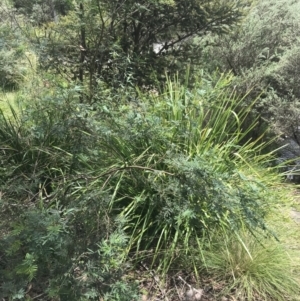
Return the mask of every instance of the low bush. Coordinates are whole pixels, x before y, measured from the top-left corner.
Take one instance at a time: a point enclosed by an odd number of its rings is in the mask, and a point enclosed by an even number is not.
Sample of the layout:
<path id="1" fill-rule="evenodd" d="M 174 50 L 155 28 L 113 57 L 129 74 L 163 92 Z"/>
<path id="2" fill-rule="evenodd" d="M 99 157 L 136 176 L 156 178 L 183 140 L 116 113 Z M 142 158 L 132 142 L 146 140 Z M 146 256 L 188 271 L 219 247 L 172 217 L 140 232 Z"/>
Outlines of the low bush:
<path id="1" fill-rule="evenodd" d="M 164 93 L 157 95 L 141 94 L 129 102 L 123 100 L 123 94 L 116 103 L 106 92 L 107 99 L 92 106 L 80 103 L 80 91 L 78 87 L 57 89 L 49 95 L 42 93 L 42 100 L 36 99 L 17 113 L 12 109 L 11 117 L 2 113 L 0 120 L 0 138 L 2 167 L 0 171 L 1 207 L 0 218 L 1 244 L 1 255 L 0 278 L 2 298 L 22 298 L 26 295 L 37 298 L 68 300 L 139 300 L 139 291 L 129 272 L 142 260 L 159 273 L 165 274 L 175 268 L 179 260 L 189 255 L 201 254 L 202 240 L 210 237 L 213 229 L 236 233 L 245 228 L 251 233 L 268 232 L 265 216 L 277 200 L 273 188 L 281 182 L 271 165 L 273 153 L 263 154 L 264 144 L 258 140 L 242 142 L 254 124 L 245 128 L 244 121 L 252 107 L 243 107 L 228 88 L 231 78 L 223 75 L 214 83 L 202 79 L 192 91 L 175 81 L 168 81 Z M 186 268 L 197 275 L 202 268 L 194 258 Z"/>

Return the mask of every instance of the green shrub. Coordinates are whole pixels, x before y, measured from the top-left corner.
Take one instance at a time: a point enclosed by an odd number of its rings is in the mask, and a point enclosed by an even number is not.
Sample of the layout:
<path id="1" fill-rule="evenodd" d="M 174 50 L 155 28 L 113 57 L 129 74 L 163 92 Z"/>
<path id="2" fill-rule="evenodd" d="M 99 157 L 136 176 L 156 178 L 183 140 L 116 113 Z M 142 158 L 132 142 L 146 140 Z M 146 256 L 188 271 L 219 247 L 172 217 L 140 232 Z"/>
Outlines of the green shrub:
<path id="1" fill-rule="evenodd" d="M 1 267 L 1 297 L 24 298 L 26 289 L 31 286 L 29 294 L 33 297 L 40 295 L 40 300 L 58 299 L 65 300 L 98 300 L 101 296 L 108 300 L 138 300 L 137 284 L 121 279 L 127 268 L 124 263 L 123 250 L 126 246 L 126 235 L 115 226 L 115 232 L 111 232 L 108 238 L 104 238 L 108 233 L 107 225 L 101 223 L 101 230 L 106 229 L 106 234 L 102 233 L 99 237 L 93 236 L 95 241 L 91 242 L 83 236 L 89 234 L 84 231 L 85 225 L 75 225 L 80 222 L 73 220 L 85 211 L 79 207 L 66 210 L 54 207 L 42 210 L 28 208 L 24 214 L 20 214 L 18 220 L 12 225 L 10 235 L 3 235 L 1 240 L 2 258 L 5 258 Z M 105 210 L 97 218 L 112 224 L 112 220 L 105 219 Z"/>
<path id="2" fill-rule="evenodd" d="M 234 84 L 235 90 L 244 95 L 250 91 L 247 103 L 251 102 L 253 98 L 260 97 L 253 111 L 254 116 L 258 114 L 262 116 L 257 128 L 258 132 L 265 128 L 266 123 L 273 126 L 273 131 L 277 134 L 285 134 L 291 137 L 295 134 L 300 122 L 298 116 L 300 106 L 299 101 L 298 68 L 299 54 L 299 21 L 298 17 L 300 9 L 299 3 L 292 0 L 276 1 L 264 0 L 256 3 L 242 23 L 229 33 L 222 36 L 210 35 L 205 42 L 208 46 L 203 49 L 203 59 L 207 68 L 211 71 L 219 70 L 223 72 L 231 71 L 235 76 Z"/>
<path id="3" fill-rule="evenodd" d="M 38 0 L 34 1 L 18 0 L 14 0 L 12 1 L 14 8 L 18 9 L 18 12 L 23 14 L 30 18 L 33 24 L 40 25 L 44 23 L 53 21 L 57 21 L 59 15 L 65 15 L 72 9 L 73 5 L 72 1 L 68 0 L 50 0 L 44 1 Z"/>
<path id="4" fill-rule="evenodd" d="M 178 248 L 188 249 L 198 237 L 208 235 L 211 228 L 218 227 L 226 227 L 234 231 L 244 226 L 253 231 L 259 228 L 265 230 L 264 217 L 274 199 L 270 187 L 281 180 L 271 171 L 265 172 L 262 167 L 269 165 L 273 158 L 271 154 L 267 155 L 260 154 L 265 146 L 258 141 L 250 141 L 242 146 L 241 142 L 253 125 L 243 130 L 243 122 L 251 108 L 240 109 L 240 104 L 227 89 L 230 79 L 225 77 L 212 87 L 204 82 L 192 91 L 169 82 L 165 93 L 151 101 L 148 107 L 145 99 L 133 113 L 129 107 L 127 116 L 117 119 L 117 133 L 110 135 L 110 145 L 116 153 L 122 165 L 112 171 L 116 179 L 117 195 L 121 199 L 115 204 L 122 209 L 122 213 L 127 219 L 132 220 L 129 232 L 132 236 L 129 247 L 138 249 L 155 247 L 156 256 L 169 248 L 162 261 L 163 269 L 167 269 Z"/>
<path id="5" fill-rule="evenodd" d="M 93 95 L 100 80 L 104 82 L 111 87 L 118 88 L 129 85 L 143 87 L 158 85 L 165 80 L 165 72 L 172 74 L 184 71 L 189 61 L 195 64 L 199 64 L 199 50 L 193 43 L 193 38 L 197 36 L 201 38 L 207 31 L 221 33 L 241 20 L 244 15 L 244 9 L 249 1 L 231 1 L 223 2 L 215 1 L 208 3 L 202 0 L 192 0 L 188 3 L 182 0 L 170 1 L 127 1 L 120 6 L 118 2 L 98 0 L 94 1 L 79 2 L 67 16 L 61 18 L 59 23 L 45 25 L 45 32 L 31 39 L 36 41 L 41 67 L 64 76 L 66 79 L 79 82 L 88 89 L 87 101 L 94 101 Z M 160 51 L 155 50 L 155 45 L 159 45 Z"/>
<path id="6" fill-rule="evenodd" d="M 138 300 L 137 286 L 129 281 L 123 280 L 122 276 L 128 268 L 124 263 L 124 250 L 128 239 L 123 231 L 123 221 L 116 220 L 116 214 L 109 214 L 109 200 L 111 196 L 109 190 L 95 188 L 89 164 L 86 159 L 98 157 L 97 145 L 91 133 L 94 127 L 86 127 L 88 120 L 84 117 L 89 111 L 78 104 L 78 91 L 65 89 L 54 94 L 46 95 L 40 100 L 36 99 L 16 112 L 11 106 L 10 118 L 2 113 L 0 117 L 1 128 L 0 135 L 3 167 L 0 171 L 0 180 L 1 190 L 5 196 L 1 201 L 1 222 L 0 226 L 1 238 L 1 257 L 4 264 L 0 266 L 1 282 L 0 296 L 4 298 L 24 298 L 30 286 L 29 296 L 35 297 L 41 294 L 40 298 L 59 298 L 65 300 L 98 300 L 101 296 L 107 300 Z"/>
<path id="7" fill-rule="evenodd" d="M 274 155 L 261 153 L 265 145 L 257 141 L 242 142 L 254 125 L 244 128 L 244 121 L 252 107 L 241 107 L 243 100 L 237 100 L 229 88 L 232 78 L 224 76 L 214 83 L 202 79 L 192 91 L 177 82 L 168 81 L 164 93 L 158 96 L 141 93 L 135 101 L 125 102 L 122 95 L 118 96 L 105 93 L 107 99 L 92 106 L 80 103 L 80 90 L 76 87 L 51 90 L 16 112 L 12 109 L 11 117 L 1 114 L 0 119 L 0 141 L 3 164 L 0 170 L 1 208 L 0 216 L 1 250 L 0 283 L 4 298 L 20 295 L 31 288 L 30 296 L 44 294 L 45 298 L 59 298 L 67 300 L 96 300 L 101 297 L 110 300 L 138 300 L 137 284 L 133 283 L 130 277 L 123 277 L 142 260 L 155 267 L 158 272 L 165 273 L 176 266 L 177 260 L 199 251 L 202 239 L 209 237 L 212 230 L 225 230 L 237 233 L 243 227 L 253 233 L 267 231 L 265 216 L 277 200 L 273 188 L 280 182 L 280 178 L 270 166 Z M 189 271 L 198 272 L 197 261 L 193 267 L 188 266 Z"/>
<path id="8" fill-rule="evenodd" d="M 17 88 L 22 81 L 26 73 L 27 66 L 24 62 L 24 55 L 25 51 L 24 44 L 20 39 L 20 34 L 17 32 L 4 23 L 5 24 L 0 25 L 0 88 Z"/>

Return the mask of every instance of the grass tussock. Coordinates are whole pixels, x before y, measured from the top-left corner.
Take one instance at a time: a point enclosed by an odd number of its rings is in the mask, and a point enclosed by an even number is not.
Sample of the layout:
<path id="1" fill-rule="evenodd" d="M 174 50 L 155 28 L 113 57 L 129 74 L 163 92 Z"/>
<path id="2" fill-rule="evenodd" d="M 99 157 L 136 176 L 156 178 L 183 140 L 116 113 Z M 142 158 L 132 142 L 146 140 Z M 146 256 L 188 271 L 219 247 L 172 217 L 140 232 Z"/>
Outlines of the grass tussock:
<path id="1" fill-rule="evenodd" d="M 225 233 L 226 235 L 214 237 L 210 242 L 205 244 L 204 250 L 202 251 L 205 269 L 201 270 L 214 282 L 223 284 L 219 291 L 219 295 L 224 296 L 233 296 L 238 300 L 296 300 L 299 293 L 299 283 L 293 271 L 291 258 L 288 254 L 286 248 L 280 243 L 270 239 L 254 237 L 248 234 L 243 233 L 239 237 Z"/>

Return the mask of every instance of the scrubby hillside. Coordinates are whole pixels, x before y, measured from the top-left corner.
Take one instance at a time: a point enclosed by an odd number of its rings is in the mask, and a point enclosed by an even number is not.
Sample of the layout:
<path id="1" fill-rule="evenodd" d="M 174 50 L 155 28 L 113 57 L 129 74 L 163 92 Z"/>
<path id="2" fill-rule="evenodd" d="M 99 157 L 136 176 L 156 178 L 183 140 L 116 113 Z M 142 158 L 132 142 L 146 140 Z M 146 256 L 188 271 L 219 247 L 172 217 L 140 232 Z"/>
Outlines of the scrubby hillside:
<path id="1" fill-rule="evenodd" d="M 0 298 L 4 300 L 128 300 L 257 300 L 297 300 L 299 293 L 299 246 L 298 225 L 290 218 L 291 206 L 297 211 L 296 186 L 287 183 L 283 172 L 285 163 L 278 164 L 278 153 L 273 148 L 277 140 L 275 127 L 267 128 L 266 97 L 259 93 L 267 90 L 244 87 L 241 75 L 221 61 L 220 47 L 245 27 L 250 18 L 259 17 L 256 7 L 242 1 L 139 1 L 63 1 L 65 9 L 59 6 L 57 1 L 38 2 L 33 6 L 28 2 L 13 1 L 1 6 L 0 42 L 4 45 L 0 57 L 0 72 L 5 72 L 1 84 L 0 107 Z M 215 39 L 220 44 L 207 46 L 206 40 Z M 153 49 L 153 43 L 161 45 L 161 52 Z M 266 13 L 274 13 L 271 6 L 266 8 Z M 43 10 L 43 15 L 36 16 L 39 10 Z M 256 113 L 262 106 L 261 116 Z M 270 65 L 272 57 L 265 59 Z M 252 67 L 247 65 L 249 76 Z M 278 124 L 282 133 L 286 130 Z"/>

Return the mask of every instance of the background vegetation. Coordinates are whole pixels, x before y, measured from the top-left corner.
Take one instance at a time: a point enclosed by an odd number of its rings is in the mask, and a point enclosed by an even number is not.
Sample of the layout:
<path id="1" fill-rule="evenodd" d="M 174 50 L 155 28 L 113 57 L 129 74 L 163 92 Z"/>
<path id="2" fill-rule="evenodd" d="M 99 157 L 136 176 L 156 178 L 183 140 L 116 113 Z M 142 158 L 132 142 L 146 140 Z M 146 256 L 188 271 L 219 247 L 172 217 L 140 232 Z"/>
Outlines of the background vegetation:
<path id="1" fill-rule="evenodd" d="M 237 27 L 227 35 L 207 35 L 205 42 L 207 46 L 203 53 L 208 71 L 212 71 L 217 68 L 223 72 L 231 71 L 235 76 L 235 83 L 239 92 L 243 95 L 251 89 L 249 101 L 258 95 L 260 99 L 256 106 L 255 114 L 260 114 L 262 118 L 260 126 L 264 128 L 264 121 L 272 125 L 274 131 L 279 134 L 283 134 L 298 139 L 299 113 L 299 86 L 297 81 L 298 67 L 298 53 L 299 43 L 298 39 L 299 25 L 298 19 L 299 5 L 297 1 L 259 1 L 243 21 L 242 25 Z"/>
<path id="2" fill-rule="evenodd" d="M 254 3 L 246 1 L 175 1 L 170 0 L 136 1 L 94 1 L 13 1 L 1 4 L 0 51 L 1 94 L 0 107 L 0 298 L 4 300 L 155 300 L 201 300 L 240 300 L 297 300 L 299 293 L 298 247 L 291 247 L 291 238 L 298 240 L 296 227 L 289 217 L 291 202 L 295 200 L 295 186 L 287 184 L 274 147 L 278 133 L 296 137 L 297 121 L 293 116 L 297 111 L 297 40 L 294 34 L 298 28 L 296 14 L 297 4 L 286 0 L 281 3 L 265 0 Z M 283 115 L 289 123 L 283 123 Z"/>

